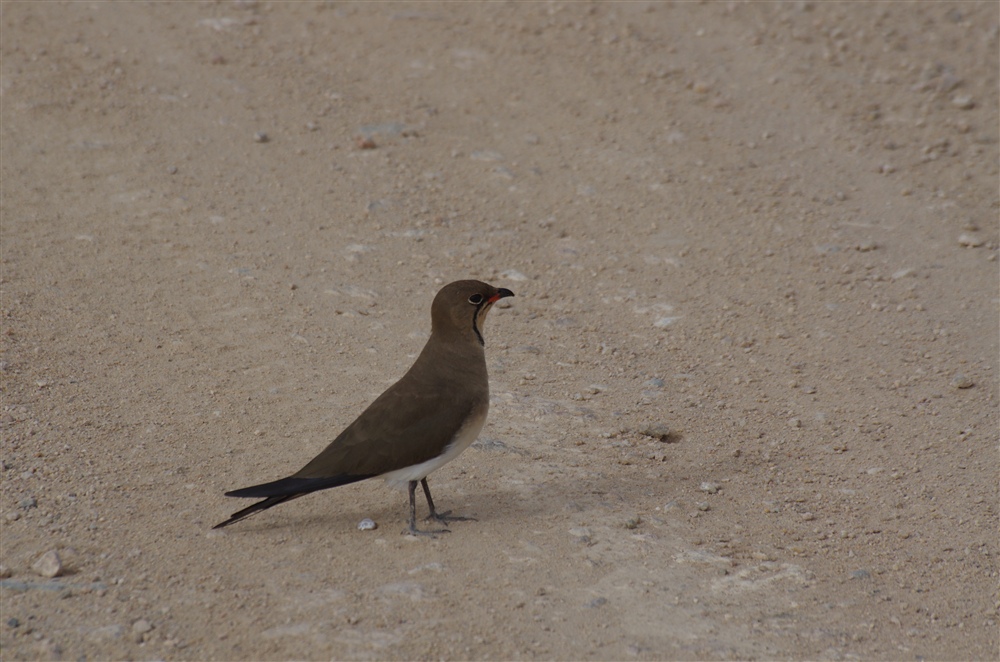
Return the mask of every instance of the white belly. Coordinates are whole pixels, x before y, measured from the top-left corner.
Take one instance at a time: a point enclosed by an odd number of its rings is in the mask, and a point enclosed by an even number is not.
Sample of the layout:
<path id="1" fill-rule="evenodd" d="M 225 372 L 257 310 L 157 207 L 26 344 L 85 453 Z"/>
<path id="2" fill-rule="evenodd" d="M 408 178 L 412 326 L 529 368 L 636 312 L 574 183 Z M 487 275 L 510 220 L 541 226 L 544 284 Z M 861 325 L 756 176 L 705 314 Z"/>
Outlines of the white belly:
<path id="1" fill-rule="evenodd" d="M 381 476 L 391 487 L 400 488 L 406 487 L 409 482 L 423 479 L 432 472 L 454 459 L 472 444 L 476 440 L 486 421 L 486 410 L 481 415 L 470 418 L 464 426 L 459 429 L 452 441 L 439 456 L 419 464 L 385 473 Z"/>

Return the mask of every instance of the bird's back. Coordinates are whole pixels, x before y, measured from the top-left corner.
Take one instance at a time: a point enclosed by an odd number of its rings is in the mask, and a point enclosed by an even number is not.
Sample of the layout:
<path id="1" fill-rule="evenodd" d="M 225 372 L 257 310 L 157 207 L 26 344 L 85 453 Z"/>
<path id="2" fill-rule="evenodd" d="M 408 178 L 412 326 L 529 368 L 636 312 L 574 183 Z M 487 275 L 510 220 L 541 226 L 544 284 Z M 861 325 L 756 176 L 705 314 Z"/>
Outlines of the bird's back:
<path id="1" fill-rule="evenodd" d="M 433 336 L 410 370 L 378 398 L 322 452 L 293 476 L 301 478 L 313 478 L 341 475 L 373 476 L 422 463 L 440 455 L 451 442 L 470 416 L 485 418 L 489 402 L 488 381 L 484 352 L 478 344 L 443 349 L 435 345 Z M 435 369 L 427 370 L 428 364 L 433 362 Z M 391 437 L 387 436 L 386 430 L 392 430 Z"/>

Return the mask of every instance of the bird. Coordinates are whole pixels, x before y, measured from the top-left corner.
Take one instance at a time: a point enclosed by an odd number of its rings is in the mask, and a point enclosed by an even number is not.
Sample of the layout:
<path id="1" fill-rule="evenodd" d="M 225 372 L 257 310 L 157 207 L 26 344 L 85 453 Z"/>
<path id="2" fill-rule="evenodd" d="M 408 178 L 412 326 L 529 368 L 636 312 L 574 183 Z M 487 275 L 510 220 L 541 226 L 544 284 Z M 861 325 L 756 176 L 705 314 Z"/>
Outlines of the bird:
<path id="1" fill-rule="evenodd" d="M 499 299 L 515 296 L 512 291 L 475 280 L 458 280 L 440 288 L 431 305 L 431 335 L 410 369 L 362 412 L 326 448 L 294 474 L 274 481 L 227 492 L 225 496 L 263 499 L 214 526 L 213 530 L 228 526 L 254 514 L 311 493 L 381 476 L 391 487 L 407 487 L 409 500 L 409 519 L 404 534 L 427 536 L 449 532 L 448 522 L 473 519 L 436 511 L 426 476 L 459 455 L 474 442 L 486 422 L 489 405 L 489 389 L 483 332 L 486 315 Z M 430 513 L 427 519 L 439 522 L 444 528 L 424 531 L 416 527 L 416 486 L 420 482 Z"/>

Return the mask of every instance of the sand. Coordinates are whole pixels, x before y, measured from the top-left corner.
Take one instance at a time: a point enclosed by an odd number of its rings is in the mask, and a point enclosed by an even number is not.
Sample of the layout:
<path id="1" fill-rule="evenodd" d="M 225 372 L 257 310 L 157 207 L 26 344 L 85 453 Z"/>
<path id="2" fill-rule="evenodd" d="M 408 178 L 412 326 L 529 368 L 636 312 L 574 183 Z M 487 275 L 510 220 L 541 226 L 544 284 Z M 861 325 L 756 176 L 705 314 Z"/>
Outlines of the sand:
<path id="1" fill-rule="evenodd" d="M 2 9 L 2 331 L 0 652 L 5 660 L 642 659 L 995 659 L 998 653 L 998 26 L 997 3 L 511 3 L 465 4 L 3 2 Z M 492 394 L 490 418 L 477 444 L 429 478 L 438 506 L 477 518 L 434 540 L 404 536 L 406 496 L 373 480 L 305 497 L 218 532 L 209 528 L 248 502 L 223 497 L 224 491 L 282 477 L 298 469 L 407 369 L 429 333 L 429 302 L 444 282 L 477 277 L 517 293 L 493 310 L 485 333 Z"/>

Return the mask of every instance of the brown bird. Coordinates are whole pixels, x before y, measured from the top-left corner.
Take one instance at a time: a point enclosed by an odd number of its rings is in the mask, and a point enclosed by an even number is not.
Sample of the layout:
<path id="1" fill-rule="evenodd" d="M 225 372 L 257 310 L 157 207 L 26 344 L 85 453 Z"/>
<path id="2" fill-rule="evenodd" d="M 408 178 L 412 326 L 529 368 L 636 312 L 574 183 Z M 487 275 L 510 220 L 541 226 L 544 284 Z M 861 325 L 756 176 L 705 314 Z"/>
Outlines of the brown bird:
<path id="1" fill-rule="evenodd" d="M 292 476 L 268 483 L 227 492 L 226 496 L 264 499 L 236 513 L 213 528 L 225 527 L 253 514 L 310 493 L 382 476 L 391 485 L 409 487 L 409 524 L 403 533 L 428 536 L 449 530 L 423 531 L 416 529 L 415 491 L 418 481 L 422 486 L 432 518 L 446 525 L 449 521 L 470 519 L 437 512 L 427 482 L 427 475 L 455 458 L 474 441 L 485 424 L 490 400 L 483 334 L 484 321 L 493 304 L 501 298 L 514 296 L 512 291 L 475 280 L 461 280 L 446 285 L 437 293 L 431 306 L 432 334 L 410 370 L 387 390 L 317 456 Z"/>

